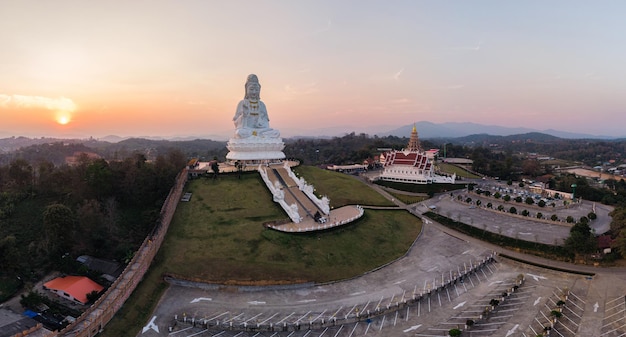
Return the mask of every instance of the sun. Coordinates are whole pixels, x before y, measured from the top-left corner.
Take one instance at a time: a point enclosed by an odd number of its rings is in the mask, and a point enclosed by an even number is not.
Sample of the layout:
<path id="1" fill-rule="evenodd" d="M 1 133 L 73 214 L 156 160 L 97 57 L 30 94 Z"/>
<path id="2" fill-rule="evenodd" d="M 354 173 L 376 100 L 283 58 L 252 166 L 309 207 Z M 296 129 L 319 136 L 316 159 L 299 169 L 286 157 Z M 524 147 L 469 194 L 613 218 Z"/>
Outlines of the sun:
<path id="1" fill-rule="evenodd" d="M 57 115 L 56 120 L 58 124 L 64 125 L 68 124 L 71 120 L 70 115 L 66 113 L 62 113 L 62 114 Z"/>

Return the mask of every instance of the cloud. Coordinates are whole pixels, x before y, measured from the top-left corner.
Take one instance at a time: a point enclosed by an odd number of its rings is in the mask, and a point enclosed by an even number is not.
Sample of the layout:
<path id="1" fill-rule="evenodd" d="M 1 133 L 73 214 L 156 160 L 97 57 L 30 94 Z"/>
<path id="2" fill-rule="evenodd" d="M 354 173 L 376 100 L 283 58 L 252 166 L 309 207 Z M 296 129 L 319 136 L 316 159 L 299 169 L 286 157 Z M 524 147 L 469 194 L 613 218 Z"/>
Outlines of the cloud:
<path id="1" fill-rule="evenodd" d="M 12 95 L 0 94 L 0 108 L 22 108 L 26 109 L 30 108 L 45 109 L 55 111 L 73 112 L 77 110 L 77 106 L 71 99 L 63 97 L 56 98 L 52 98 L 40 96 Z"/>
<path id="2" fill-rule="evenodd" d="M 476 52 L 480 51 L 483 44 L 481 40 L 477 45 L 473 46 L 456 47 L 450 48 L 449 49 L 449 50 L 456 51 L 468 51 L 472 52 L 472 51 Z"/>
<path id="3" fill-rule="evenodd" d="M 319 90 L 316 82 L 313 82 L 299 87 L 295 87 L 289 84 L 288 84 L 284 86 L 284 92 L 291 98 L 295 98 L 295 96 L 299 96 L 308 95 L 318 92 Z"/>
<path id="4" fill-rule="evenodd" d="M 431 88 L 434 90 L 459 90 L 465 88 L 465 85 L 461 84 L 453 84 L 451 85 L 447 85 L 435 87 Z"/>
<path id="5" fill-rule="evenodd" d="M 397 72 L 393 77 L 396 81 L 397 80 L 399 79 L 401 74 L 403 73 L 404 69 L 403 67 L 402 69 Z"/>
<path id="6" fill-rule="evenodd" d="M 390 104 L 407 104 L 411 103 L 411 100 L 407 98 L 398 98 L 400 99 L 395 99 L 391 100 Z"/>

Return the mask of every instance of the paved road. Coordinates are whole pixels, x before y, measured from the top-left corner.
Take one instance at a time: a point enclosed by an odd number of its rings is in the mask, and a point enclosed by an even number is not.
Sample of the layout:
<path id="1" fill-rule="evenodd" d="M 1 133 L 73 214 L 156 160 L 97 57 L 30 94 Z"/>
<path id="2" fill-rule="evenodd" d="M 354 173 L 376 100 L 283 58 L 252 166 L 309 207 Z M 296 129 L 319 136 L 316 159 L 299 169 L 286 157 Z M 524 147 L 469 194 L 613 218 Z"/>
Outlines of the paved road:
<path id="1" fill-rule="evenodd" d="M 624 296 L 626 292 L 626 269 L 600 269 L 589 266 L 577 266 L 520 254 L 467 237 L 426 219 L 423 232 L 406 256 L 380 269 L 350 280 L 322 285 L 306 285 L 286 289 L 269 287 L 261 288 L 227 287 L 211 285 L 172 285 L 164 294 L 150 321 L 139 334 L 146 337 L 167 336 L 362 336 L 444 336 L 451 327 L 462 327 L 469 318 L 478 322 L 471 330 L 473 336 L 532 336 L 549 322 L 549 314 L 565 293 L 569 293 L 564 316 L 554 328 L 561 336 L 617 336 L 626 331 Z M 500 257 L 464 277 L 462 282 L 457 278 L 494 252 L 543 265 L 596 274 L 591 277 L 584 275 L 552 271 Z M 478 319 L 489 302 L 513 287 L 519 274 L 525 277 L 523 285 L 489 314 L 489 319 Z M 404 205 L 376 186 L 372 186 L 399 206 L 413 211 L 427 209 L 426 205 Z M 367 320 L 357 318 L 378 311 L 382 313 Z M 256 331 L 255 326 L 270 327 L 274 331 Z M 328 322 L 338 319 L 338 324 L 329 327 Z M 469 215 L 459 212 L 461 218 Z M 523 230 L 537 230 L 532 227 Z"/>

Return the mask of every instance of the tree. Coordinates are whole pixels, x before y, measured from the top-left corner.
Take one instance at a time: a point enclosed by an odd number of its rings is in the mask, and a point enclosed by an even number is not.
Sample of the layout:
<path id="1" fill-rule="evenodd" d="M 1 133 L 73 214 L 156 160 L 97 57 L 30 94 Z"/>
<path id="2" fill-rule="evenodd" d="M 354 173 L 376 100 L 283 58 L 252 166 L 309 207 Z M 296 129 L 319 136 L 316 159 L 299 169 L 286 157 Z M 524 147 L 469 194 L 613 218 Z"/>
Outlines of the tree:
<path id="1" fill-rule="evenodd" d="M 73 244 L 74 225 L 75 221 L 74 216 L 70 208 L 62 204 L 53 204 L 46 207 L 43 214 L 43 227 L 44 241 L 47 251 L 51 254 L 60 254 L 68 252 Z"/>
<path id="2" fill-rule="evenodd" d="M 613 243 L 612 247 L 617 249 L 623 257 L 626 256 L 626 231 L 622 229 L 616 239 Z"/>
<path id="3" fill-rule="evenodd" d="M 540 200 L 538 203 L 538 206 L 541 207 L 545 207 L 546 204 L 544 200 Z"/>
<path id="4" fill-rule="evenodd" d="M 539 211 L 536 215 L 537 219 L 541 219 L 543 218 L 543 214 L 540 212 Z"/>
<path id="5" fill-rule="evenodd" d="M 511 199 L 511 198 L 508 194 L 504 196 L 503 199 L 505 202 L 509 202 Z"/>
<path id="6" fill-rule="evenodd" d="M 240 161 L 236 161 L 235 164 L 235 166 L 237 170 L 238 174 L 238 178 L 241 179 L 241 174 L 243 170 L 243 165 Z"/>
<path id="7" fill-rule="evenodd" d="M 590 227 L 588 224 L 576 223 L 570 230 L 570 234 L 565 243 L 565 248 L 573 254 L 581 254 L 585 255 L 594 252 L 597 248 L 597 242 L 595 237 L 592 232 Z"/>
<path id="8" fill-rule="evenodd" d="M 553 221 L 557 221 L 558 220 L 558 216 L 555 214 L 554 213 L 551 217 L 552 222 Z"/>
<path id="9" fill-rule="evenodd" d="M 520 213 L 522 214 L 520 215 L 527 216 L 529 215 L 529 211 L 528 210 L 524 210 Z"/>
<path id="10" fill-rule="evenodd" d="M 16 190 L 21 190 L 25 187 L 32 182 L 33 171 L 31 165 L 24 159 L 17 159 L 9 165 L 8 175 L 11 182 L 16 186 Z"/>
<path id="11" fill-rule="evenodd" d="M 525 203 L 529 205 L 533 205 L 534 203 L 534 201 L 532 197 L 528 197 L 525 199 Z"/>
<path id="12" fill-rule="evenodd" d="M 510 207 L 509 212 L 509 213 L 514 214 L 518 213 L 517 212 L 516 208 L 514 207 Z"/>
<path id="13" fill-rule="evenodd" d="M 0 240 L 0 270 L 4 271 L 17 270 L 19 263 L 19 253 L 18 248 L 16 242 L 16 237 L 12 235 L 8 235 Z"/>
<path id="14" fill-rule="evenodd" d="M 568 223 L 573 223 L 574 221 L 574 220 L 573 216 L 567 216 L 566 221 Z"/>
<path id="15" fill-rule="evenodd" d="M 90 189 L 92 195 L 101 200 L 113 194 L 113 174 L 107 162 L 103 159 L 98 159 L 89 164 L 86 169 L 86 182 Z"/>
<path id="16" fill-rule="evenodd" d="M 454 328 L 448 331 L 449 336 L 453 337 L 457 337 L 461 336 L 462 332 L 460 329 Z"/>
<path id="17" fill-rule="evenodd" d="M 89 303 L 93 303 L 98 299 L 100 294 L 98 291 L 94 290 L 86 294 L 87 302 Z"/>
<path id="18" fill-rule="evenodd" d="M 210 168 L 211 166 L 211 170 L 213 173 L 213 179 L 216 179 L 218 174 L 219 174 L 219 164 L 217 160 L 217 158 L 213 158 L 215 159 L 211 162 Z"/>

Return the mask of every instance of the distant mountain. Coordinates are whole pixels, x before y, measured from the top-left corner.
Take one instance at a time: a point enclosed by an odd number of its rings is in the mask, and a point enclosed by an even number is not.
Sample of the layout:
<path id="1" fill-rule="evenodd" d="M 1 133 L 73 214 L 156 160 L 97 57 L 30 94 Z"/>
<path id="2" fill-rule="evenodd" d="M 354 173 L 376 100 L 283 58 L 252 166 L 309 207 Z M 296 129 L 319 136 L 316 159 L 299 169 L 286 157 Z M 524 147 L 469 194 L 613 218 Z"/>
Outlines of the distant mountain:
<path id="1" fill-rule="evenodd" d="M 514 128 L 491 125 L 485 125 L 467 122 L 461 123 L 454 122 L 437 124 L 425 121 L 422 121 L 415 124 L 417 130 L 420 138 L 424 139 L 435 138 L 456 138 L 479 134 L 485 134 L 499 136 L 505 136 L 537 132 L 561 138 L 574 139 L 612 139 L 613 137 L 602 136 L 561 131 L 551 129 L 545 130 L 541 130 L 526 128 Z M 375 134 L 382 137 L 387 136 L 409 137 L 414 124 L 409 124 L 389 131 Z"/>
<path id="2" fill-rule="evenodd" d="M 543 133 L 537 132 L 530 132 L 528 133 L 517 134 L 504 136 L 484 134 L 476 134 L 463 137 L 449 138 L 447 141 L 460 144 L 484 144 L 520 142 L 549 143 L 554 143 L 565 138 L 558 137 Z"/>

